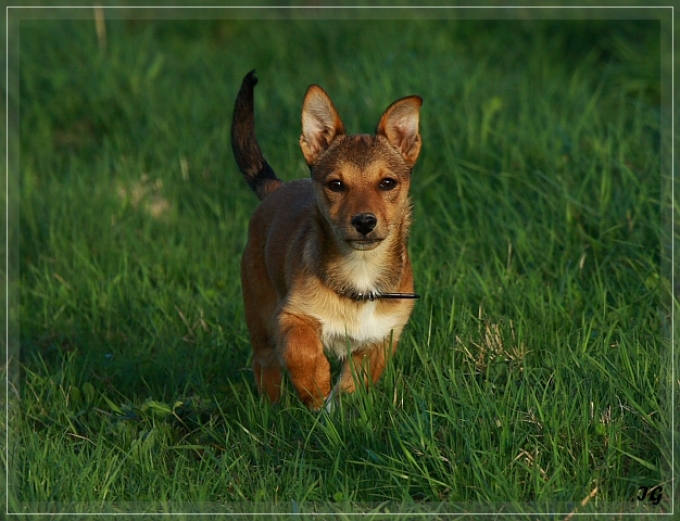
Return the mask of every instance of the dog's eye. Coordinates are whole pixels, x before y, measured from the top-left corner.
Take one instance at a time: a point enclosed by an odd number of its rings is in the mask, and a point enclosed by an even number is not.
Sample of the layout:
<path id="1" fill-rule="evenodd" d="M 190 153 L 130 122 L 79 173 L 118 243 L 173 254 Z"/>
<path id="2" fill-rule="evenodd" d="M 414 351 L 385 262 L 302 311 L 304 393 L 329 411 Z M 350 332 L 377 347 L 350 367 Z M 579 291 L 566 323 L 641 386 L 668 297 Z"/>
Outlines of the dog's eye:
<path id="1" fill-rule="evenodd" d="M 335 192 L 340 192 L 344 191 L 345 187 L 345 185 L 339 180 L 331 180 L 326 185 L 329 190 Z"/>
<path id="2" fill-rule="evenodd" d="M 380 189 L 386 191 L 388 191 L 394 189 L 397 185 L 397 181 L 393 179 L 389 178 L 384 178 L 379 184 Z"/>

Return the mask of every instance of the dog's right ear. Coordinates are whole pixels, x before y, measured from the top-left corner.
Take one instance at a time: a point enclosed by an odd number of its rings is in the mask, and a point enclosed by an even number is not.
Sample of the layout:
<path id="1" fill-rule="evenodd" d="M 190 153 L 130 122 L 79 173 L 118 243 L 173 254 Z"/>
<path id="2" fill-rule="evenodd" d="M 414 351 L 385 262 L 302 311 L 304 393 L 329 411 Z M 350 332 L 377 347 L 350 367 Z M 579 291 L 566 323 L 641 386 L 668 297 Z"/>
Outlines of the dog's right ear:
<path id="1" fill-rule="evenodd" d="M 302 134 L 300 138 L 300 145 L 307 164 L 311 166 L 319 156 L 331 143 L 337 137 L 345 133 L 344 126 L 337 113 L 329 97 L 323 89 L 316 85 L 311 85 L 305 95 L 302 110 Z"/>

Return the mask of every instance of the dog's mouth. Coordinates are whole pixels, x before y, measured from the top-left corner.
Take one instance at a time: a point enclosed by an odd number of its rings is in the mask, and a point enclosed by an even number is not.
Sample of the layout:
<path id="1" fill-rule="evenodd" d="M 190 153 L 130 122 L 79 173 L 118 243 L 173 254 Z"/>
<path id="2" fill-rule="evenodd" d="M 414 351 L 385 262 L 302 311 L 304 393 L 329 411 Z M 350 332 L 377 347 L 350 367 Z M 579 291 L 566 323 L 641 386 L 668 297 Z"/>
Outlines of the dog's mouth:
<path id="1" fill-rule="evenodd" d="M 375 249 L 382 241 L 382 239 L 376 239 L 365 238 L 361 239 L 349 239 L 345 241 L 355 250 L 363 251 Z"/>

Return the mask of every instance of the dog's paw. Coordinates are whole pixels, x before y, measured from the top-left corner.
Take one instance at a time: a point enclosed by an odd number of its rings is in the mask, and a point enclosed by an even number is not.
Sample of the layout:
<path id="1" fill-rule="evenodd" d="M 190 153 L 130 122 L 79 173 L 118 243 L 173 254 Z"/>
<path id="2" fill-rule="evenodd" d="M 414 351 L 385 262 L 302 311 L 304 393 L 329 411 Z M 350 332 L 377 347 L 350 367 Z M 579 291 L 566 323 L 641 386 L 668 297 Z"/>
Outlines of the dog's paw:
<path id="1" fill-rule="evenodd" d="M 324 408 L 327 414 L 332 414 L 337 404 L 336 405 L 337 399 L 338 401 L 337 394 L 335 389 L 334 387 L 326 400 Z"/>

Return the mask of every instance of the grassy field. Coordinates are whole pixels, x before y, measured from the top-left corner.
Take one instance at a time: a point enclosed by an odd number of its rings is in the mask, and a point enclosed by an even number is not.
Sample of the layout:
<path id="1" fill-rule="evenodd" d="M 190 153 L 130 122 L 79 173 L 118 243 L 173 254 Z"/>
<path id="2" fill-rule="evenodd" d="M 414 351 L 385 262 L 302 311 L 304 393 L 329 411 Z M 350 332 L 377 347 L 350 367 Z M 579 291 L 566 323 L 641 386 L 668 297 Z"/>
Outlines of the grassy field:
<path id="1" fill-rule="evenodd" d="M 273 20 L 107 20 L 105 40 L 98 40 L 93 20 L 22 21 L 20 47 L 19 357 L 11 374 L 8 423 L 9 507 L 12 512 L 373 512 L 376 518 L 390 512 L 557 512 L 671 512 L 668 276 L 659 266 L 670 255 L 659 231 L 665 200 L 660 168 L 659 24 L 633 21 Z M 232 107 L 242 76 L 257 68 L 256 110 L 259 140 L 272 167 L 286 180 L 309 175 L 298 146 L 301 98 L 310 82 L 326 88 L 350 132 L 371 132 L 388 104 L 402 95 L 421 94 L 423 150 L 413 176 L 414 223 L 410 243 L 417 291 L 422 294 L 393 361 L 377 388 L 345 397 L 332 415 L 309 413 L 290 391 L 278 407 L 258 398 L 249 367 L 250 350 L 240 294 L 239 259 L 256 199 L 239 176 L 228 143 Z M 658 487 L 638 501 L 641 487 Z"/>

